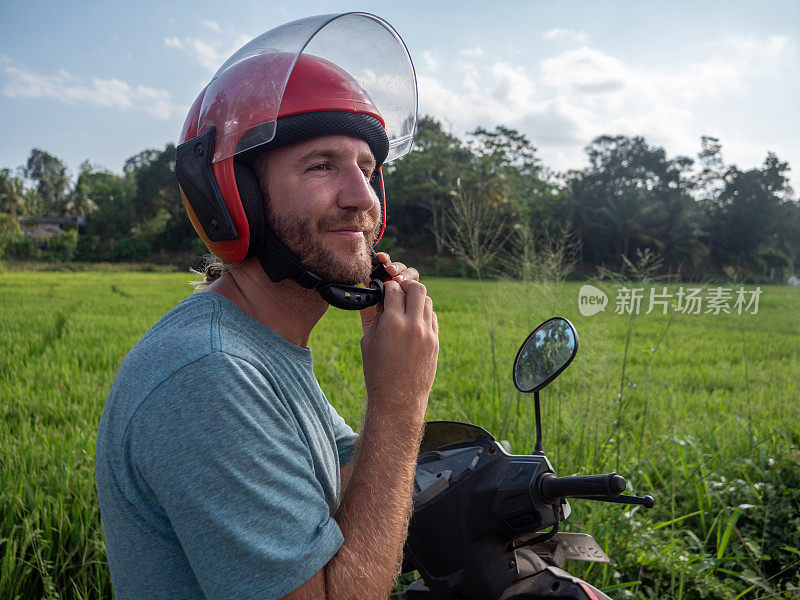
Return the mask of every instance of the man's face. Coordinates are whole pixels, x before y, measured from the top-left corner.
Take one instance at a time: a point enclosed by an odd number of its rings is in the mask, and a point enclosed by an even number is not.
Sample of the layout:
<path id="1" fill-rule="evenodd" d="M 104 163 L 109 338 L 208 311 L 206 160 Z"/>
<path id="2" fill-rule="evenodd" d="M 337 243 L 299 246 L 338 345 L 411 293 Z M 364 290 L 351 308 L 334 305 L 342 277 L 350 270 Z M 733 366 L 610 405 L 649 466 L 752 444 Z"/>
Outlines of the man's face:
<path id="1" fill-rule="evenodd" d="M 315 138 L 272 151 L 256 164 L 262 190 L 266 192 L 266 203 L 269 222 L 280 239 L 298 258 L 303 266 L 326 280 L 337 283 L 354 284 L 366 281 L 372 269 L 370 250 L 381 229 L 380 203 L 369 181 L 375 167 L 375 160 L 365 141 L 347 136 L 337 135 Z"/>

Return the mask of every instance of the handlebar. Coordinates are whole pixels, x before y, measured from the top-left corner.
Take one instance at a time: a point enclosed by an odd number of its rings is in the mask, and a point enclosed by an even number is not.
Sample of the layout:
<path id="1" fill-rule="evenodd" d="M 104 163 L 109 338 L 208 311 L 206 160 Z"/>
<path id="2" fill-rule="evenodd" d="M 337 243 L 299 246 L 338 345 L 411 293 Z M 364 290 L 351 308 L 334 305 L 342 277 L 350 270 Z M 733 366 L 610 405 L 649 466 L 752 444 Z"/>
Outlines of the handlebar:
<path id="1" fill-rule="evenodd" d="M 626 488 L 627 484 L 624 478 L 615 473 L 600 475 L 576 476 L 558 477 L 552 473 L 547 473 L 542 476 L 539 487 L 545 502 L 552 502 L 559 498 L 591 496 L 600 497 L 612 497 L 619 496 Z"/>

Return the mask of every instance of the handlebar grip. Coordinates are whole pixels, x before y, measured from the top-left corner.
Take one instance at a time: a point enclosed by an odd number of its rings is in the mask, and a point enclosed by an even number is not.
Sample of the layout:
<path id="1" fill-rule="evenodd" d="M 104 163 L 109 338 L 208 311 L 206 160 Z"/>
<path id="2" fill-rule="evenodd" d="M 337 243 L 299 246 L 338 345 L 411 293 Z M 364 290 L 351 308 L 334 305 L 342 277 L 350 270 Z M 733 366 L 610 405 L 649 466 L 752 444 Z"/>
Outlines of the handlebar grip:
<path id="1" fill-rule="evenodd" d="M 551 473 L 547 473 L 542 478 L 540 486 L 541 493 L 545 500 L 549 502 L 559 498 L 582 496 L 601 496 L 614 497 L 622 493 L 626 488 L 627 484 L 624 478 L 615 473 L 600 475 L 576 476 L 558 477 Z"/>

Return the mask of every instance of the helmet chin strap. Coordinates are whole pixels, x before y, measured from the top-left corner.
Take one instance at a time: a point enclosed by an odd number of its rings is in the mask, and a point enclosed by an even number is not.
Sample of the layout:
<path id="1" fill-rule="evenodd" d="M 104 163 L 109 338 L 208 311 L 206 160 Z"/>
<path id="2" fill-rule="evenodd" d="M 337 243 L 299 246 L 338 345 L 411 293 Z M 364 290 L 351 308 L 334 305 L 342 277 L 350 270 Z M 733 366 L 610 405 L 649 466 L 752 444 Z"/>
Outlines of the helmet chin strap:
<path id="1" fill-rule="evenodd" d="M 287 278 L 292 279 L 303 288 L 316 290 L 325 301 L 337 308 L 348 310 L 358 310 L 372 306 L 383 300 L 384 289 L 383 281 L 390 278 L 383 265 L 378 260 L 375 251 L 371 250 L 373 267 L 368 288 L 329 282 L 304 268 L 295 256 L 278 238 L 270 226 L 266 226 L 264 243 L 257 255 L 263 269 L 272 282 L 277 282 Z"/>

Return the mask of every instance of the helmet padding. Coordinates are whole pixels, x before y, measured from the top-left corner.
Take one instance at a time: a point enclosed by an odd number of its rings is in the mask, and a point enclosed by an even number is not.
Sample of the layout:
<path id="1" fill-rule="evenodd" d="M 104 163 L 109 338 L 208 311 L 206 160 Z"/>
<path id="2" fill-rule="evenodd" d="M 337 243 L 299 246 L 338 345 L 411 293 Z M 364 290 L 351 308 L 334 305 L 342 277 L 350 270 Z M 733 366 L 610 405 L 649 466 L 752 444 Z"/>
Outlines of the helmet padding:
<path id="1" fill-rule="evenodd" d="M 261 136 L 261 132 L 252 130 L 243 135 L 238 146 L 248 150 L 236 153 L 236 160 L 242 162 L 250 162 L 264 152 L 314 138 L 329 135 L 345 135 L 362 139 L 368 144 L 376 162 L 376 168 L 381 166 L 388 155 L 389 143 L 387 135 L 380 121 L 374 115 L 337 110 L 308 112 L 277 118 L 275 135 L 271 141 L 252 148 L 250 146 L 251 136 Z"/>

